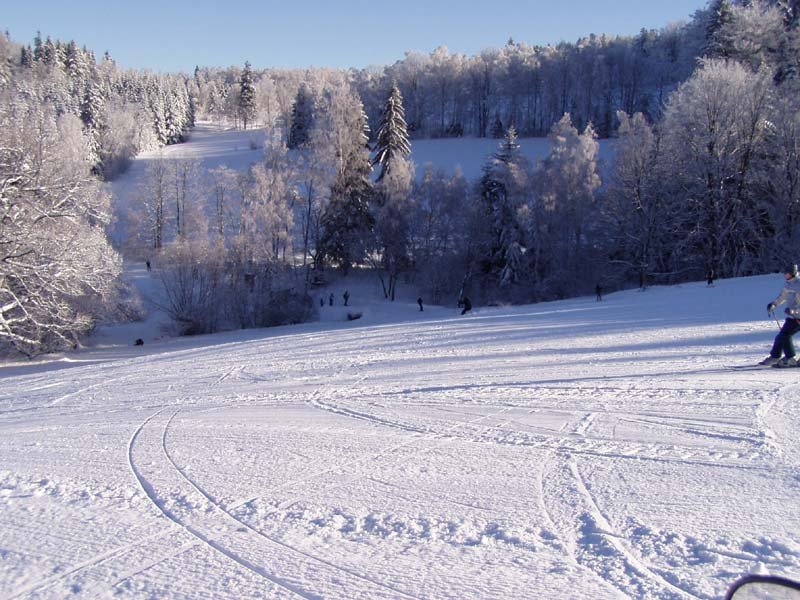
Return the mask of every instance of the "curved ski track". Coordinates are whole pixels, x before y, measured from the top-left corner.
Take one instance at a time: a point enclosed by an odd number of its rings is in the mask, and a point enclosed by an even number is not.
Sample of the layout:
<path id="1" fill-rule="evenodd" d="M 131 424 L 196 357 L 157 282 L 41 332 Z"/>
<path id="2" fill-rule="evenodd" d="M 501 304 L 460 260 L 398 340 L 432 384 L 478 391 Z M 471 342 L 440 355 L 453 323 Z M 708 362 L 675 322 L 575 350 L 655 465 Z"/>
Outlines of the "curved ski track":
<path id="1" fill-rule="evenodd" d="M 219 504 L 175 463 L 166 445 L 170 424 L 180 410 L 175 410 L 163 424 L 160 436 L 156 436 L 152 426 L 162 417 L 163 410 L 159 410 L 144 421 L 132 435 L 129 446 L 129 460 L 132 471 L 143 490 L 158 509 L 168 518 L 193 536 L 229 559 L 280 588 L 302 598 L 323 598 L 338 589 L 342 597 L 361 598 L 414 598 L 411 594 L 286 544 L 256 529 Z M 136 463 L 148 464 L 148 472 Z M 147 460 L 137 460 L 137 455 L 146 456 Z"/>

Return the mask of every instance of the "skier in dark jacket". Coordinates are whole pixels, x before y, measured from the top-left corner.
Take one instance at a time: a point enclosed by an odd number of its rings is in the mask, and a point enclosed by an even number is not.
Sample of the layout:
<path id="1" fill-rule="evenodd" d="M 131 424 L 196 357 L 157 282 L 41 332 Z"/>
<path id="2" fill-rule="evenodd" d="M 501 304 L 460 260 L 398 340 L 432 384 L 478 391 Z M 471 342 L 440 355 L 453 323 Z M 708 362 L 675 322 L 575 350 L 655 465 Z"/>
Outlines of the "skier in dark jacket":
<path id="1" fill-rule="evenodd" d="M 459 299 L 458 306 L 463 308 L 461 315 L 463 315 L 472 309 L 472 305 L 468 297 L 464 296 Z"/>
<path id="2" fill-rule="evenodd" d="M 798 265 L 792 264 L 784 268 L 785 285 L 778 297 L 767 305 L 768 312 L 772 313 L 777 306 L 786 303 L 787 307 L 784 312 L 787 316 L 782 327 L 775 339 L 769 356 L 763 360 L 759 364 L 766 366 L 773 366 L 781 368 L 798 366 L 792 336 L 800 330 L 800 278 L 798 278 Z M 783 352 L 785 358 L 780 358 Z"/>

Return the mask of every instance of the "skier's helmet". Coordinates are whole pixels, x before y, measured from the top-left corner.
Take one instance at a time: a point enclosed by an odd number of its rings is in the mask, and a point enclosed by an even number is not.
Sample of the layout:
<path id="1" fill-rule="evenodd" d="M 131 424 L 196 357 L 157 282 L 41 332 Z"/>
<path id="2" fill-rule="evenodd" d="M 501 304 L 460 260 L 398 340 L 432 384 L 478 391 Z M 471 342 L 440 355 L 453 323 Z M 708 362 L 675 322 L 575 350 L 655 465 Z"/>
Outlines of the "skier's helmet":
<path id="1" fill-rule="evenodd" d="M 798 268 L 797 264 L 788 264 L 785 268 L 783 272 L 785 273 L 783 274 L 789 274 L 793 277 L 797 277 L 798 275 Z"/>

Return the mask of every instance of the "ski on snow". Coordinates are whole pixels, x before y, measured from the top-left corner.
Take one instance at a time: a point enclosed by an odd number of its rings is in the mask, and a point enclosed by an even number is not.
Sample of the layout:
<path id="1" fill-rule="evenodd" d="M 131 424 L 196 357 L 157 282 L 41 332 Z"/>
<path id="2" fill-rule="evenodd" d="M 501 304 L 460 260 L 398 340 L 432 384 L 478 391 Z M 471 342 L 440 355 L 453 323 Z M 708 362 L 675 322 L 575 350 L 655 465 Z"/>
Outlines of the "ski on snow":
<path id="1" fill-rule="evenodd" d="M 755 370 L 778 369 L 792 369 L 800 367 L 800 363 L 796 366 L 792 367 L 778 367 L 774 365 L 769 365 L 750 364 L 746 365 L 725 365 L 726 368 L 732 370 Z"/>

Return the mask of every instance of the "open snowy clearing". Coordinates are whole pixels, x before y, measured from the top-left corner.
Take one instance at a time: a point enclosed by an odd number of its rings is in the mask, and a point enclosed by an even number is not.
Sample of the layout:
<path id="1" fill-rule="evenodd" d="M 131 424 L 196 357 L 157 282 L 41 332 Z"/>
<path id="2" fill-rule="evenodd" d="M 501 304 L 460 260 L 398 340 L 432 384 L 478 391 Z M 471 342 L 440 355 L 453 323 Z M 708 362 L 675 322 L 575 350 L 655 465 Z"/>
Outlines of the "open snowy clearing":
<path id="1" fill-rule="evenodd" d="M 78 354 L 93 362 L 5 370 L 0 401 L 0 597 L 275 598 L 717 598 L 741 574 L 758 570 L 795 577 L 800 573 L 799 476 L 800 370 L 731 371 L 724 365 L 754 362 L 763 356 L 777 325 L 762 318 L 762 305 L 782 286 L 778 275 L 609 295 L 602 303 L 586 298 L 525 307 L 481 309 L 462 317 L 444 309 L 419 321 L 408 320 L 410 304 L 393 307 L 403 323 L 365 324 L 331 321 L 290 328 L 233 333 L 143 348 Z"/>

